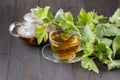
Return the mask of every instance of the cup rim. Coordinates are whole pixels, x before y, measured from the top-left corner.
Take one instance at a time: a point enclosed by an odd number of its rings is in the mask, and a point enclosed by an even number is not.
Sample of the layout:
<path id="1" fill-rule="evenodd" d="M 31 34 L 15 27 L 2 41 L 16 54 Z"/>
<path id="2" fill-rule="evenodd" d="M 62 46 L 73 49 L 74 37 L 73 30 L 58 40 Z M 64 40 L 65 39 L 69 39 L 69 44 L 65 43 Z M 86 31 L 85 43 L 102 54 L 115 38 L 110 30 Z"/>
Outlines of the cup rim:
<path id="1" fill-rule="evenodd" d="M 49 34 L 49 38 L 50 42 L 52 42 L 56 44 L 62 44 L 64 43 L 58 42 L 56 41 L 51 38 L 51 37 L 53 33 L 61 31 L 62 30 L 54 30 L 56 31 L 51 31 Z M 78 34 L 78 36 L 79 36 L 79 35 Z"/>
<path id="2" fill-rule="evenodd" d="M 54 32 L 58 32 L 56 31 L 51 31 L 49 35 L 49 39 L 51 43 L 51 41 L 54 43 L 59 44 L 63 44 L 52 39 L 51 38 L 51 37 Z"/>

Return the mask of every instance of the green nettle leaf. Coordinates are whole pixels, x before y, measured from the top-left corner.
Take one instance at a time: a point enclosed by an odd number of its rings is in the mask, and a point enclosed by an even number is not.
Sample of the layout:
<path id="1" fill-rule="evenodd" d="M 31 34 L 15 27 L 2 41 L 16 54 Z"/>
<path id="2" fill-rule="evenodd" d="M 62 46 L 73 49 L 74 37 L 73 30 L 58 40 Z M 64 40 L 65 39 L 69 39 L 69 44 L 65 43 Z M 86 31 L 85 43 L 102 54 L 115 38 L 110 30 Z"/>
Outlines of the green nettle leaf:
<path id="1" fill-rule="evenodd" d="M 106 50 L 106 45 L 103 43 L 99 43 L 99 44 L 95 46 L 96 50 L 102 52 L 106 52 L 107 48 Z"/>
<path id="2" fill-rule="evenodd" d="M 73 17 L 71 13 L 70 12 L 66 12 L 65 15 L 65 19 L 71 22 L 73 22 Z"/>
<path id="3" fill-rule="evenodd" d="M 99 71 L 96 65 L 93 60 L 93 59 L 88 58 L 90 57 L 87 57 L 83 58 L 81 62 L 81 66 L 86 69 L 91 70 L 97 73 L 99 73 Z"/>
<path id="4" fill-rule="evenodd" d="M 104 35 L 104 28 L 101 26 L 97 25 L 94 30 L 94 32 L 98 38 L 102 38 Z"/>
<path id="5" fill-rule="evenodd" d="M 97 37 L 102 38 L 104 36 L 110 37 L 111 36 L 120 36 L 120 29 L 119 29 L 113 25 L 107 24 L 105 25 L 100 25 L 96 26 L 94 32 L 97 36 Z"/>
<path id="6" fill-rule="evenodd" d="M 81 36 L 79 41 L 82 46 L 83 48 L 84 46 L 83 52 L 84 52 L 82 57 L 81 66 L 86 69 L 91 70 L 97 73 L 99 73 L 99 71 L 93 59 L 94 58 L 89 58 L 91 57 L 98 58 L 100 62 L 101 61 L 107 65 L 109 70 L 116 68 L 120 68 L 120 60 L 115 60 L 115 59 L 117 55 L 115 54 L 120 54 L 120 29 L 118 24 L 120 24 L 120 9 L 117 9 L 117 10 L 112 17 L 109 18 L 109 22 L 104 16 L 101 15 L 99 16 L 96 11 L 95 13 L 94 11 L 87 12 L 82 8 L 79 13 L 77 17 L 77 20 L 74 19 L 72 14 L 70 13 L 72 12 L 66 12 L 60 11 L 62 12 L 58 13 L 54 18 L 51 12 L 49 12 L 49 6 L 44 7 L 46 8 L 37 7 L 37 10 L 35 14 L 38 19 L 39 20 L 43 22 L 43 24 L 42 26 L 40 25 L 36 24 L 37 28 L 35 31 L 36 37 L 39 45 L 42 41 L 47 41 L 48 39 L 48 34 L 45 27 L 43 27 L 44 26 L 49 27 L 50 24 L 53 24 L 59 27 L 63 30 L 63 35 L 68 34 L 72 34 L 77 33 L 80 35 L 81 32 Z M 112 50 L 111 48 L 112 46 Z"/>
<path id="7" fill-rule="evenodd" d="M 68 24 L 65 20 L 62 20 L 59 24 L 63 30 L 68 29 L 71 25 L 72 24 Z"/>
<path id="8" fill-rule="evenodd" d="M 119 47 L 116 53 L 116 55 L 119 54 L 120 56 L 120 49 Z"/>
<path id="9" fill-rule="evenodd" d="M 108 57 L 107 54 L 99 51 L 98 52 L 94 52 L 95 56 L 101 61 L 105 61 L 107 58 Z"/>
<path id="10" fill-rule="evenodd" d="M 94 55 L 96 55 L 96 58 L 97 56 L 100 61 L 105 61 L 106 59 L 110 59 L 111 60 L 112 59 L 112 55 L 113 53 L 111 49 L 104 43 L 99 43 L 95 45 L 95 48 Z"/>
<path id="11" fill-rule="evenodd" d="M 46 30 L 43 26 L 37 25 L 36 26 L 38 27 L 35 31 L 38 43 L 39 45 L 43 40 L 46 41 L 48 40 L 48 34 Z"/>
<path id="12" fill-rule="evenodd" d="M 78 16 L 78 17 L 82 17 L 86 16 L 87 13 L 86 12 L 82 7 L 80 11 L 80 12 Z"/>
<path id="13" fill-rule="evenodd" d="M 95 26 L 93 23 L 90 23 L 89 26 L 91 30 L 93 30 Z"/>
<path id="14" fill-rule="evenodd" d="M 80 38 L 79 41 L 81 46 L 84 47 L 86 46 L 86 41 L 84 39 Z"/>
<path id="15" fill-rule="evenodd" d="M 87 15 L 87 21 L 91 20 L 92 18 L 93 20 L 93 13 L 92 12 L 88 12 Z"/>
<path id="16" fill-rule="evenodd" d="M 44 34 L 45 32 L 44 37 L 44 38 L 45 43 L 48 39 L 48 34 L 45 30 Z"/>
<path id="17" fill-rule="evenodd" d="M 78 17 L 77 25 L 79 25 L 83 26 L 87 24 L 88 20 L 92 19 L 91 18 L 91 15 L 90 14 L 86 14 L 88 13 L 82 8 L 80 11 L 80 12 L 77 17 Z"/>
<path id="18" fill-rule="evenodd" d="M 112 17 L 109 18 L 109 21 L 113 23 L 120 24 L 120 9 L 118 8 L 115 12 Z"/>
<path id="19" fill-rule="evenodd" d="M 98 13 L 93 11 L 87 12 L 82 8 L 80 11 L 80 12 L 77 17 L 78 19 L 78 21 L 76 21 L 76 25 L 80 26 L 84 26 L 83 27 L 87 24 L 92 24 L 90 23 L 94 24 L 97 24 L 99 21 L 100 20 L 104 18 L 104 16 L 102 15 L 98 16 L 97 14 Z M 91 28 L 93 28 L 92 26 Z"/>
<path id="20" fill-rule="evenodd" d="M 64 15 L 64 12 L 61 12 L 58 14 L 57 15 L 55 18 L 55 22 L 59 23 L 64 17 L 65 13 Z"/>
<path id="21" fill-rule="evenodd" d="M 115 57 L 117 51 L 120 47 L 120 37 L 116 37 L 113 41 L 112 48 L 113 48 L 114 56 Z"/>
<path id="22" fill-rule="evenodd" d="M 103 20 L 107 19 L 102 15 L 98 16 L 97 13 L 94 13 L 94 18 L 93 22 L 97 24 L 98 22 L 102 20 L 104 22 Z"/>
<path id="23" fill-rule="evenodd" d="M 111 61 L 113 57 L 113 53 L 112 49 L 107 46 L 106 47 L 107 51 L 106 52 L 108 56 L 108 57 Z"/>
<path id="24" fill-rule="evenodd" d="M 52 12 L 48 12 L 48 15 L 47 15 L 50 20 L 54 20 L 54 16 L 53 16 Z"/>
<path id="25" fill-rule="evenodd" d="M 47 18 L 49 9 L 51 7 L 47 6 L 44 8 L 38 7 L 37 5 L 37 9 L 38 9 L 36 13 L 37 18 L 42 21 L 43 19 Z"/>
<path id="26" fill-rule="evenodd" d="M 94 49 L 94 47 L 93 43 L 87 43 L 86 46 L 86 48 L 84 48 L 84 53 L 82 57 L 85 58 L 83 57 L 88 57 L 89 56 L 93 53 Z"/>
<path id="27" fill-rule="evenodd" d="M 45 8 L 40 8 L 42 7 L 37 6 L 37 10 L 35 14 L 38 19 L 38 20 L 42 21 L 44 25 L 49 26 L 47 25 L 51 24 L 52 21 L 53 23 L 54 17 L 50 11 L 49 13 L 49 10 L 50 6 L 46 6 Z"/>
<path id="28" fill-rule="evenodd" d="M 120 30 L 116 27 L 109 27 L 103 31 L 105 32 L 104 35 L 107 36 L 120 36 Z"/>
<path id="29" fill-rule="evenodd" d="M 99 40 L 103 43 L 105 43 L 109 48 L 111 46 L 112 42 L 112 40 L 107 38 L 103 38 Z"/>
<path id="30" fill-rule="evenodd" d="M 64 30 L 68 30 L 71 31 L 71 30 L 79 32 L 78 28 L 76 27 L 74 23 L 72 14 L 69 12 L 62 12 L 58 14 L 55 18 L 55 22 L 59 24 L 58 25 L 62 28 L 63 32 Z"/>
<path id="31" fill-rule="evenodd" d="M 108 68 L 108 70 L 111 70 L 116 68 L 120 68 L 120 60 L 107 60 L 103 63 L 107 64 Z"/>
<path id="32" fill-rule="evenodd" d="M 95 36 L 94 33 L 93 33 L 88 25 L 86 25 L 86 27 L 84 29 L 83 35 L 82 36 L 84 37 L 82 37 L 85 42 L 86 42 L 85 45 L 86 45 L 84 49 L 84 53 L 82 57 L 86 57 L 91 55 L 93 53 L 94 49 L 94 44 L 93 44 L 95 40 Z"/>
<path id="33" fill-rule="evenodd" d="M 87 24 L 85 28 L 84 29 L 84 33 L 83 31 L 85 38 L 90 40 L 90 42 L 94 42 L 95 38 L 95 37 L 94 33 L 93 33 L 88 25 Z"/>

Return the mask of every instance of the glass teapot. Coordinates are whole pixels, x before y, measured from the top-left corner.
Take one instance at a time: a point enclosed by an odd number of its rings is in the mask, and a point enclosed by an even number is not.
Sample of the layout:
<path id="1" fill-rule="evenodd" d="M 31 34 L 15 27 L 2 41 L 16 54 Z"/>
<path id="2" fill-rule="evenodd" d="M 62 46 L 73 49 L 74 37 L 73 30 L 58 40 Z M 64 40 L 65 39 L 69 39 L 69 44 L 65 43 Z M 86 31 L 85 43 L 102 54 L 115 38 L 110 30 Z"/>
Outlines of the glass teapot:
<path id="1" fill-rule="evenodd" d="M 23 18 L 24 18 L 24 21 L 22 22 L 15 22 L 10 25 L 9 30 L 10 34 L 15 37 L 18 37 L 23 41 L 31 45 L 38 45 L 36 36 L 35 35 L 35 31 L 37 27 L 36 24 L 44 25 L 43 24 L 43 22 L 37 19 L 35 15 L 35 13 L 37 10 L 37 8 L 32 8 L 31 11 L 32 12 L 30 12 L 26 14 L 25 14 Z M 48 33 L 54 30 L 56 30 L 55 26 L 51 24 L 52 25 L 49 25 L 46 29 Z M 63 12 L 63 9 L 59 9 L 61 10 L 58 10 L 55 16 L 56 17 L 59 13 Z M 49 41 L 47 40 L 46 42 L 42 41 L 41 44 L 41 45 L 46 43 Z"/>
<path id="2" fill-rule="evenodd" d="M 35 29 L 37 28 L 35 24 L 38 24 L 43 25 L 42 21 L 40 21 L 36 18 L 35 13 L 37 10 L 36 8 L 32 8 L 31 11 L 32 12 L 30 12 L 26 14 L 25 14 L 23 18 L 24 18 L 24 21 L 22 22 L 14 22 L 10 25 L 9 30 L 10 34 L 15 37 L 18 37 L 23 41 L 31 45 L 38 45 L 37 42 L 37 40 L 35 36 Z M 43 41 L 41 44 L 47 43 Z"/>

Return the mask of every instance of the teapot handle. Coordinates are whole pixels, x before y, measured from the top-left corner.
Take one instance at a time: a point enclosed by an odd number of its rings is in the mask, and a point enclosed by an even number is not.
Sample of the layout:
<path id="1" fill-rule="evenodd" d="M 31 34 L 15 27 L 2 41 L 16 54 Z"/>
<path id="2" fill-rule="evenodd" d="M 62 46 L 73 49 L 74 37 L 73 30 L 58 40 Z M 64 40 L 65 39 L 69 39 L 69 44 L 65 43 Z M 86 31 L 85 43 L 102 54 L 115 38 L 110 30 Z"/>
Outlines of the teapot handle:
<path id="1" fill-rule="evenodd" d="M 16 27 L 21 25 L 21 23 L 19 22 L 13 22 L 9 27 L 9 31 L 12 36 L 16 37 L 20 37 L 21 36 L 16 33 L 14 33 L 14 31 L 16 28 Z"/>

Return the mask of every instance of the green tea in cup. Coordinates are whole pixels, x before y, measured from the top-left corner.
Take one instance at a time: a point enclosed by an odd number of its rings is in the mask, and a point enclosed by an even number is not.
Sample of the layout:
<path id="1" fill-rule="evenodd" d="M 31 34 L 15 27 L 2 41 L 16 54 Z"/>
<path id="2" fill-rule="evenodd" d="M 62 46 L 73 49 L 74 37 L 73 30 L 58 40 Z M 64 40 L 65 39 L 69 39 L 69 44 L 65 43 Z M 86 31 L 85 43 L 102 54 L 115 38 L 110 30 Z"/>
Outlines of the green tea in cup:
<path id="1" fill-rule="evenodd" d="M 62 60 L 66 60 L 73 59 L 75 56 L 77 52 L 80 48 L 80 43 L 78 42 L 79 36 L 76 34 L 62 34 L 62 32 L 60 31 L 54 31 L 50 33 L 49 39 L 52 49 L 54 53 L 54 56 L 58 59 Z"/>

